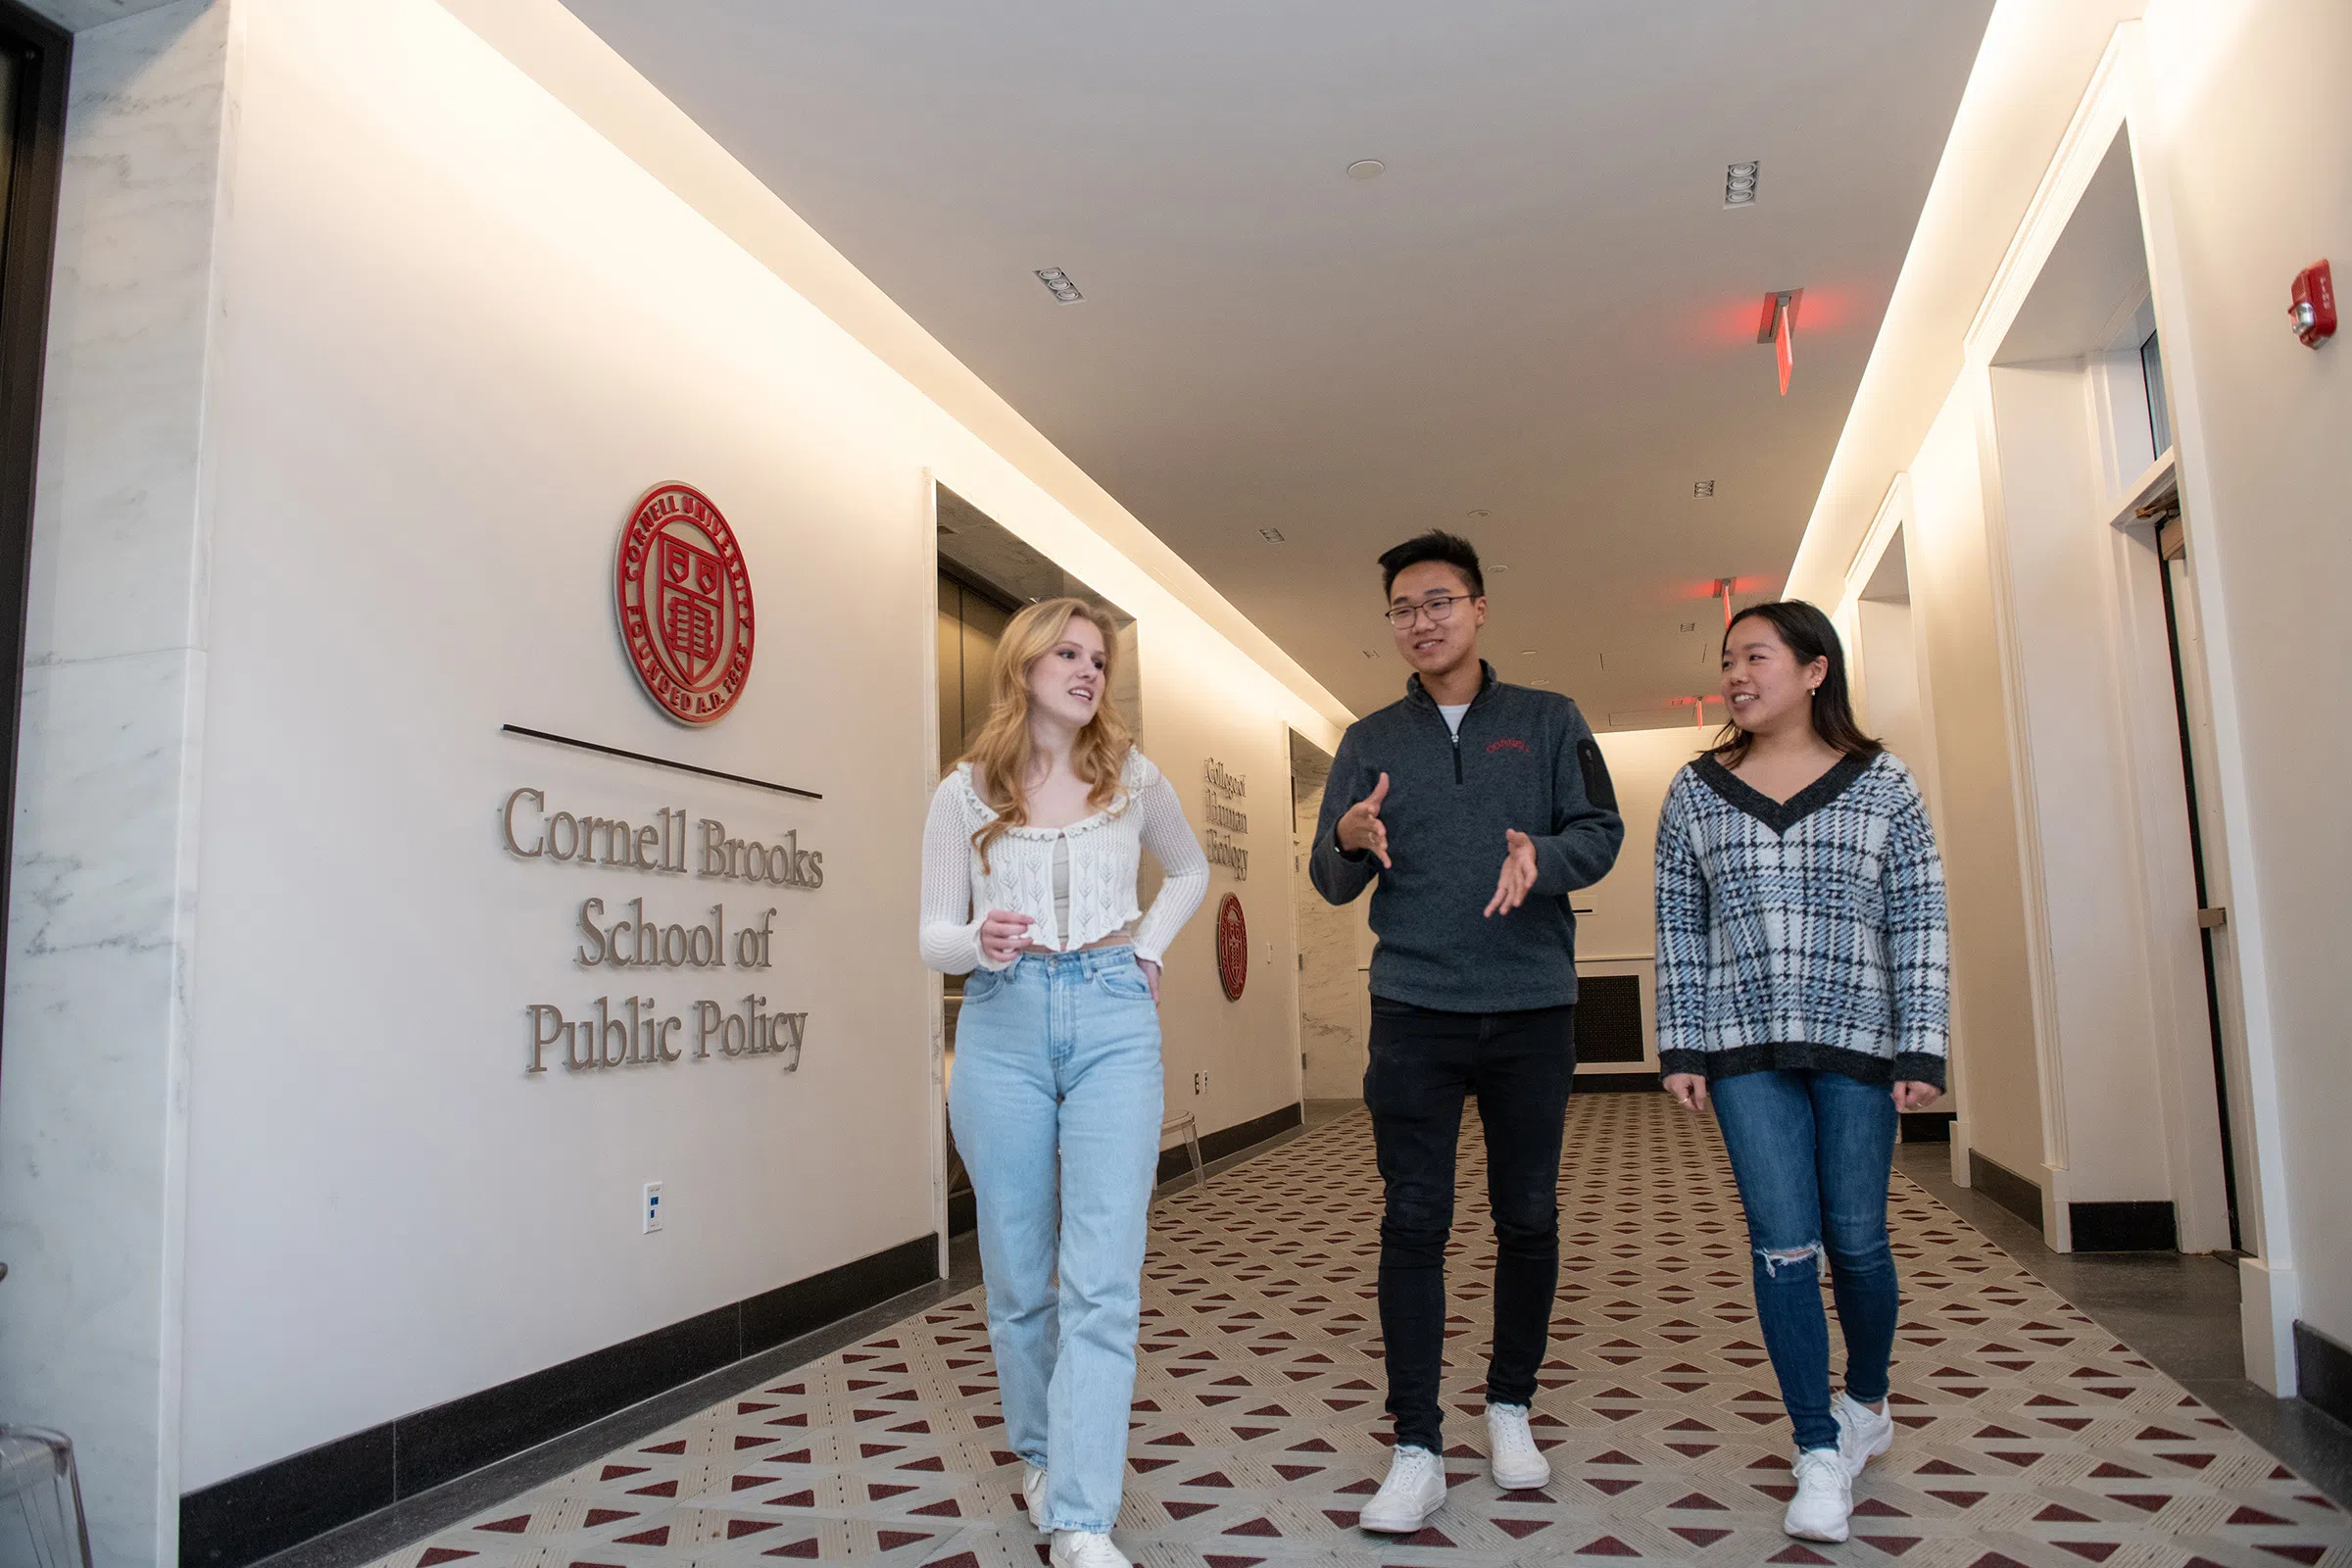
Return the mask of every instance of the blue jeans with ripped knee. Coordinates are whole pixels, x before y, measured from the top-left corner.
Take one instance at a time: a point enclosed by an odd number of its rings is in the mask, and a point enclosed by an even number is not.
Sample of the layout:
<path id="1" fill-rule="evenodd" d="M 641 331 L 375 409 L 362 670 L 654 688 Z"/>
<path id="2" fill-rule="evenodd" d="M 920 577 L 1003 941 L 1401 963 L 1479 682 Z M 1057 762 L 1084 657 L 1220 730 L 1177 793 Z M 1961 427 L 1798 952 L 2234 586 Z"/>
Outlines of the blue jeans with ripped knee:
<path id="1" fill-rule="evenodd" d="M 1719 1079 L 1708 1085 L 1745 1211 L 1753 1256 L 1753 1277 L 1760 1328 L 1800 1449 L 1838 1447 L 1838 1430 L 1832 1414 L 1828 1332 L 1818 1280 L 1818 1259 L 1826 1249 L 1846 1353 L 1846 1390 L 1854 1398 L 1873 1405 L 1886 1396 L 1899 1291 L 1887 1240 L 1886 1204 L 1897 1115 L 1889 1089 L 1825 1070 L 1763 1070 Z"/>

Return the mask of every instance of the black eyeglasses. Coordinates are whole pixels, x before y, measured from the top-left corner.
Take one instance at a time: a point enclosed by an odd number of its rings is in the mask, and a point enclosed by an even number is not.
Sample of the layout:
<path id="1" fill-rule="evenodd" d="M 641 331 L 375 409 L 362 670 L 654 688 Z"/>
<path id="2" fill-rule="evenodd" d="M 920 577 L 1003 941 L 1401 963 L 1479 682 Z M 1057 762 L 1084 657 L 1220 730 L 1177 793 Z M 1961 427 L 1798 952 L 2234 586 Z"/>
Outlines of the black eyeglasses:
<path id="1" fill-rule="evenodd" d="M 1403 631 L 1412 625 L 1416 615 L 1425 614 L 1432 624 L 1440 624 L 1448 620 L 1456 605 L 1467 602 L 1473 596 L 1455 595 L 1439 595 L 1414 605 L 1396 607 L 1384 612 L 1385 618 L 1397 630 Z"/>

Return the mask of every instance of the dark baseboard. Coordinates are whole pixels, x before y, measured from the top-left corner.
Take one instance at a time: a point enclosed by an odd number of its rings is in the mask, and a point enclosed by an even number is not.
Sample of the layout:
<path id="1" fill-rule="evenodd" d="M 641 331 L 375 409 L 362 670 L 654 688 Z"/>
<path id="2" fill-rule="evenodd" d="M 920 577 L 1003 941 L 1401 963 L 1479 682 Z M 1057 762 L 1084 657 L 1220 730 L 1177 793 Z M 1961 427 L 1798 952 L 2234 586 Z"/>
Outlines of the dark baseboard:
<path id="1" fill-rule="evenodd" d="M 2041 1190 L 2037 1184 L 2007 1169 L 1972 1149 L 1969 1155 L 1971 1187 L 2040 1231 L 2043 1223 Z"/>
<path id="2" fill-rule="evenodd" d="M 1200 1137 L 1200 1156 L 1206 1165 L 1302 1124 L 1303 1114 L 1300 1104 L 1293 1103 L 1268 1113 Z M 1181 1143 L 1161 1152 L 1156 1179 L 1163 1183 L 1191 1169 L 1191 1153 Z"/>
<path id="3" fill-rule="evenodd" d="M 597 1420 L 931 1281 L 938 1276 L 936 1237 L 924 1237 L 503 1384 L 331 1442 L 182 1496 L 180 1523 L 180 1568 L 238 1568 Z"/>
<path id="4" fill-rule="evenodd" d="M 2299 1398 L 2338 1421 L 2352 1427 L 2352 1349 L 2297 1319 L 2293 1329 Z"/>
<path id="5" fill-rule="evenodd" d="M 1643 1093 L 1663 1092 L 1661 1074 L 1655 1071 L 1580 1071 L 1574 1074 L 1573 1092 L 1578 1094 Z"/>
<path id="6" fill-rule="evenodd" d="M 2070 1202 L 2068 1206 L 2072 1247 L 2077 1252 L 2165 1251 L 2179 1249 L 2175 1205 L 2169 1201 L 2119 1201 Z"/>
<path id="7" fill-rule="evenodd" d="M 1900 1142 L 1905 1144 L 1928 1143 L 1950 1143 L 1955 1111 L 1898 1112 Z"/>

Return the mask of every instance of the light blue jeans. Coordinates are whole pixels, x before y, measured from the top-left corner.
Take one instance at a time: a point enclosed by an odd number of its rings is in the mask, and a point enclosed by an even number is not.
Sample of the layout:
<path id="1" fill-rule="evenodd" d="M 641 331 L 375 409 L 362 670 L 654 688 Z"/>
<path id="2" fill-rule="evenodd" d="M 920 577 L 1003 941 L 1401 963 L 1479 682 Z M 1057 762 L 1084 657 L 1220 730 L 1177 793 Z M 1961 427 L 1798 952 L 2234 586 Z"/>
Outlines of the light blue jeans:
<path id="1" fill-rule="evenodd" d="M 949 1105 L 956 1144 L 973 1181 L 988 1315 L 1009 1447 L 1050 1472 L 1045 1523 L 1054 1530 L 1109 1531 L 1119 1512 L 1132 1399 L 1146 1233 L 1158 1157 L 1163 1087 L 1158 1012 L 1130 948 L 1120 946 L 1050 956 L 1024 956 L 1002 974 L 978 969 L 965 981 Z"/>

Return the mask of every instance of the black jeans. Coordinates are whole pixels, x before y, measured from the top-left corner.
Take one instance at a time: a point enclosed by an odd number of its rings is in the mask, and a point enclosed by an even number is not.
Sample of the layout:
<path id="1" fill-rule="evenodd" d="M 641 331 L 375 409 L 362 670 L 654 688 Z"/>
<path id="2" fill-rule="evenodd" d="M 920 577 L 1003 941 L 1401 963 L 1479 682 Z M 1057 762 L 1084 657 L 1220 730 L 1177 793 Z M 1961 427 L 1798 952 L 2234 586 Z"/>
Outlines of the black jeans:
<path id="1" fill-rule="evenodd" d="M 1485 1132 L 1497 1252 L 1494 1292 L 1494 1337 L 1486 1390 L 1489 1402 L 1526 1405 L 1532 1400 L 1545 1349 L 1558 1274 L 1557 1190 L 1565 1112 L 1574 1075 L 1573 1006 L 1485 1014 L 1438 1011 L 1374 997 L 1365 1090 L 1386 1195 L 1378 1287 L 1396 1442 L 1442 1451 L 1440 1398 L 1446 1312 L 1444 1260 L 1453 1216 L 1456 1154 L 1463 1100 L 1475 1093 Z"/>

